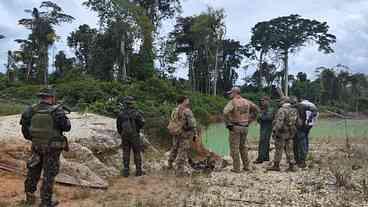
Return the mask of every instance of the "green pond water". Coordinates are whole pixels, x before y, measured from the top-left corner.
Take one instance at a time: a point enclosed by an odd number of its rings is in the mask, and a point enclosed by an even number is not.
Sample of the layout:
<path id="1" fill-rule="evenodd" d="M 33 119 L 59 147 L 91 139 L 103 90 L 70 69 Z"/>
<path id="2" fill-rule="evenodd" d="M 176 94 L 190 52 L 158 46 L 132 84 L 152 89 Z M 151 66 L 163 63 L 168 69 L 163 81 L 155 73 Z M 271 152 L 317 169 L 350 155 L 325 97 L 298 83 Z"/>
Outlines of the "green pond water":
<path id="1" fill-rule="evenodd" d="M 350 138 L 368 138 L 368 120 L 347 120 L 347 130 L 345 130 L 345 120 L 319 120 L 317 124 L 311 131 L 310 137 L 311 141 L 322 138 L 334 138 L 338 139 L 346 137 L 346 133 Z M 227 155 L 229 154 L 228 131 L 223 123 L 217 123 L 209 126 L 205 132 L 203 141 L 205 146 L 215 152 L 223 156 Z M 252 124 L 249 129 L 248 138 L 251 141 L 257 141 L 259 138 L 259 124 Z"/>

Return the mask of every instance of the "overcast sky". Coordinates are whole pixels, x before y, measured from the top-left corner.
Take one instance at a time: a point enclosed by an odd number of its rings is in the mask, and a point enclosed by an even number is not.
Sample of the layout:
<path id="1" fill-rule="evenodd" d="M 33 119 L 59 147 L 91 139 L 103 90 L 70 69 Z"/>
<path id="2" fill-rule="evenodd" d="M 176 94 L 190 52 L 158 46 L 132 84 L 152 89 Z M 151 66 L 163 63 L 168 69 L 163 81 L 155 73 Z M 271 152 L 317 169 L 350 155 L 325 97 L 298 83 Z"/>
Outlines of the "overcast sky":
<path id="1" fill-rule="evenodd" d="M 244 44 L 248 42 L 251 34 L 250 30 L 257 22 L 271 19 L 276 17 L 294 14 L 298 14 L 305 18 L 315 19 L 319 21 L 326 21 L 330 27 L 330 32 L 336 35 L 337 39 L 337 43 L 334 47 L 336 53 L 327 55 L 319 52 L 314 46 L 304 48 L 295 55 L 290 58 L 290 69 L 292 73 L 303 71 L 311 75 L 317 67 L 321 66 L 332 67 L 338 64 L 343 64 L 349 66 L 353 72 L 363 72 L 368 74 L 368 0 L 306 0 L 302 1 L 288 0 L 259 0 L 255 1 L 245 0 L 183 0 L 183 16 L 198 14 L 207 9 L 207 6 L 224 9 L 226 14 L 227 37 L 239 40 Z M 26 38 L 29 31 L 16 23 L 19 19 L 30 16 L 23 11 L 30 8 L 38 7 L 42 1 L 40 0 L 0 0 L 0 34 L 3 34 L 8 38 L 0 40 L 0 72 L 4 72 L 7 59 L 6 54 L 8 50 L 16 49 L 17 45 L 13 39 Z M 60 41 L 56 43 L 52 51 L 65 50 L 67 54 L 72 55 L 73 51 L 66 47 L 66 37 L 81 24 L 88 24 L 93 27 L 97 27 L 97 19 L 96 14 L 81 5 L 82 0 L 53 0 L 63 8 L 66 13 L 75 17 L 77 19 L 71 24 L 65 24 L 56 28 L 57 34 L 61 37 Z M 171 30 L 173 21 L 167 21 L 161 31 L 166 32 Z M 184 77 L 188 72 L 183 69 L 177 73 Z M 245 74 L 243 72 L 240 77 L 243 78 Z"/>

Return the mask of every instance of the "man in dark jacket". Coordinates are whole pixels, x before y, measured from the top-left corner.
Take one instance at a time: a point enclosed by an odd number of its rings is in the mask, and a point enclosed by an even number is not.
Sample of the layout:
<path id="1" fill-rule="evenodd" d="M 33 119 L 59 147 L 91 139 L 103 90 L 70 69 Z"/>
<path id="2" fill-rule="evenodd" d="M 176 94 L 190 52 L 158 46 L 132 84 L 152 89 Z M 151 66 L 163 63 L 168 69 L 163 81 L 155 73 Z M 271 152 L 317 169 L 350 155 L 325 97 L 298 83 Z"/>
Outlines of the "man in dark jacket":
<path id="1" fill-rule="evenodd" d="M 315 124 L 316 121 L 318 117 L 318 110 L 316 106 L 316 105 L 309 101 L 304 99 L 300 99 L 299 103 L 296 106 L 298 112 L 297 133 L 294 140 L 294 152 L 297 165 L 301 168 L 305 168 L 306 167 L 306 163 L 305 162 L 308 154 L 309 148 L 309 135 L 310 131 Z"/>
<path id="2" fill-rule="evenodd" d="M 269 161 L 270 137 L 271 139 L 272 129 L 272 123 L 274 116 L 274 111 L 272 107 L 270 105 L 270 98 L 267 96 L 265 96 L 260 99 L 260 115 L 259 115 L 257 120 L 260 125 L 260 137 L 258 151 L 258 157 L 256 161 L 253 163 L 257 164 L 261 164 L 265 161 Z"/>
<path id="3" fill-rule="evenodd" d="M 43 181 L 41 189 L 41 207 L 49 207 L 58 205 L 58 201 L 52 201 L 54 183 L 60 167 L 60 155 L 63 150 L 67 148 L 67 141 L 62 132 L 70 131 L 71 127 L 70 121 L 66 115 L 62 105 L 56 105 L 55 92 L 50 86 L 41 90 L 38 94 L 40 100 L 39 104 L 27 108 L 22 115 L 20 123 L 22 126 L 22 132 L 25 139 L 32 141 L 32 155 L 27 164 L 28 171 L 25 183 L 26 202 L 31 205 L 35 203 L 35 197 L 34 193 L 37 189 L 37 185 L 43 169 Z"/>
<path id="4" fill-rule="evenodd" d="M 128 178 L 129 174 L 130 152 L 133 151 L 134 155 L 134 160 L 136 167 L 136 176 L 140 176 L 144 175 L 142 168 L 142 160 L 141 153 L 143 149 L 143 142 L 140 136 L 140 131 L 144 126 L 145 123 L 142 112 L 141 112 L 134 107 L 135 101 L 134 97 L 128 96 L 123 99 L 124 108 L 117 118 L 117 128 L 118 132 L 121 136 L 122 140 L 123 160 L 123 168 L 122 175 Z"/>

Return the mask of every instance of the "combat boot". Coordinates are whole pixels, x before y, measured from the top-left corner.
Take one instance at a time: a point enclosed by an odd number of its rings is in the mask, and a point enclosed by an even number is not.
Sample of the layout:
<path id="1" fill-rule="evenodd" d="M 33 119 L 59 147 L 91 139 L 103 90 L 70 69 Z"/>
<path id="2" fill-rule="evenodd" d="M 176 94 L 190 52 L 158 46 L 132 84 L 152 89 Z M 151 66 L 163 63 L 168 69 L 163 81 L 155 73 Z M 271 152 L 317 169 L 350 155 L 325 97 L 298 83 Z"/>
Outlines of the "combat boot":
<path id="1" fill-rule="evenodd" d="M 59 202 L 60 201 L 54 200 L 52 201 L 47 203 L 43 202 L 38 206 L 40 207 L 54 207 L 58 206 Z"/>
<path id="2" fill-rule="evenodd" d="M 36 195 L 35 197 L 34 193 L 26 192 L 26 204 L 29 205 L 34 205 L 36 202 Z"/>
<path id="3" fill-rule="evenodd" d="M 174 167 L 173 166 L 173 162 L 169 161 L 168 164 L 167 170 L 168 168 L 168 170 L 172 170 Z"/>
<path id="4" fill-rule="evenodd" d="M 273 166 L 272 166 L 268 168 L 267 167 L 267 171 L 280 171 L 280 163 L 278 162 L 274 162 Z"/>
<path id="5" fill-rule="evenodd" d="M 304 162 L 306 161 L 301 161 L 297 164 L 298 166 L 298 167 L 303 169 L 307 167 L 306 163 Z"/>
<path id="6" fill-rule="evenodd" d="M 256 160 L 252 163 L 257 164 L 262 164 L 263 162 L 263 160 L 259 159 Z"/>
<path id="7" fill-rule="evenodd" d="M 289 163 L 289 166 L 287 170 L 285 171 L 290 172 L 296 172 L 296 169 L 294 164 L 293 163 Z"/>
<path id="8" fill-rule="evenodd" d="M 129 160 L 123 160 L 123 169 L 121 173 L 122 176 L 124 177 L 128 177 L 130 173 L 129 172 Z"/>
<path id="9" fill-rule="evenodd" d="M 244 165 L 243 170 L 246 171 L 250 171 L 249 163 L 248 163 Z"/>
<path id="10" fill-rule="evenodd" d="M 241 173 L 241 170 L 237 169 L 231 169 L 231 172 L 236 173 Z"/>
<path id="11" fill-rule="evenodd" d="M 121 175 L 124 177 L 129 177 L 130 172 L 129 174 L 129 168 L 124 168 L 122 171 Z"/>
<path id="12" fill-rule="evenodd" d="M 137 177 L 145 175 L 145 172 L 140 168 L 139 167 L 136 171 L 136 175 L 135 176 Z"/>

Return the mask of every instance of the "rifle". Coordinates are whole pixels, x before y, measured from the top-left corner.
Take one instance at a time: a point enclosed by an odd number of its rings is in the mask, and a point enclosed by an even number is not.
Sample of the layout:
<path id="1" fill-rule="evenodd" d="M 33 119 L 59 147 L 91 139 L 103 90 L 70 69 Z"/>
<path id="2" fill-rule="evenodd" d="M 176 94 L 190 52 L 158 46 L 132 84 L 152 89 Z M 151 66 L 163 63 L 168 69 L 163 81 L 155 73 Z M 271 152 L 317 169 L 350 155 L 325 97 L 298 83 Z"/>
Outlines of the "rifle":
<path id="1" fill-rule="evenodd" d="M 59 105 L 57 105 L 57 109 L 62 108 L 65 112 L 66 110 L 67 114 L 70 114 L 72 111 L 69 107 L 64 104 L 65 103 L 61 101 L 56 103 Z"/>

